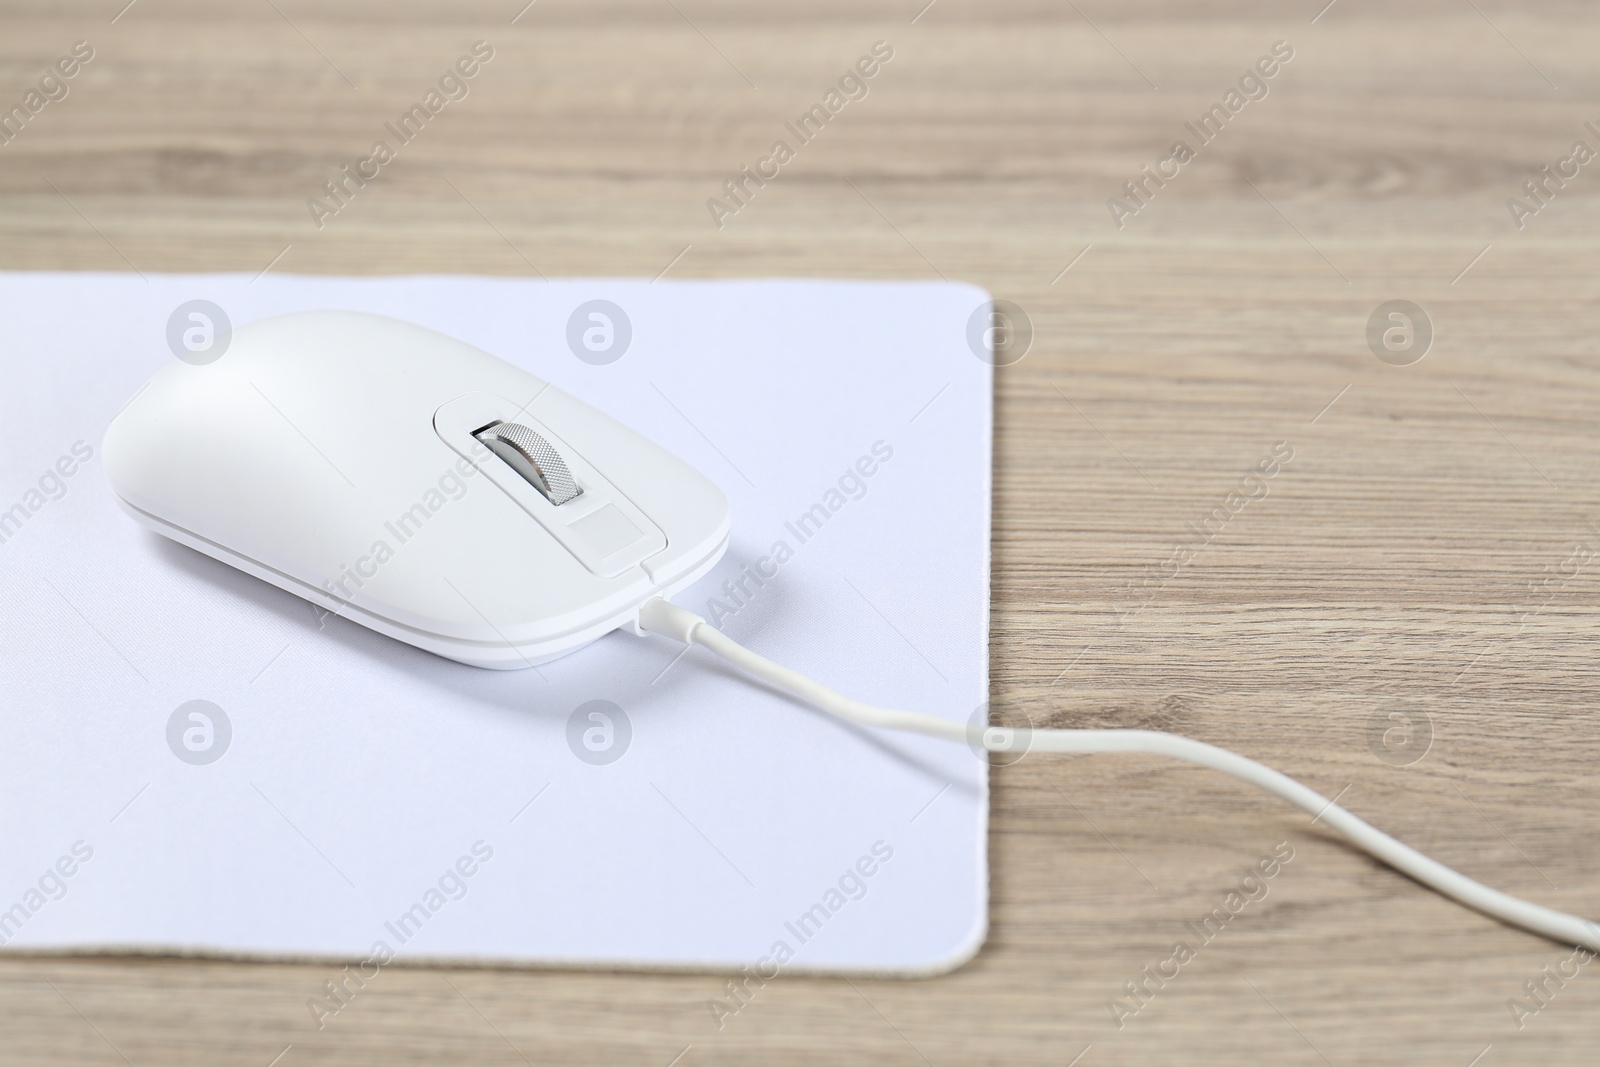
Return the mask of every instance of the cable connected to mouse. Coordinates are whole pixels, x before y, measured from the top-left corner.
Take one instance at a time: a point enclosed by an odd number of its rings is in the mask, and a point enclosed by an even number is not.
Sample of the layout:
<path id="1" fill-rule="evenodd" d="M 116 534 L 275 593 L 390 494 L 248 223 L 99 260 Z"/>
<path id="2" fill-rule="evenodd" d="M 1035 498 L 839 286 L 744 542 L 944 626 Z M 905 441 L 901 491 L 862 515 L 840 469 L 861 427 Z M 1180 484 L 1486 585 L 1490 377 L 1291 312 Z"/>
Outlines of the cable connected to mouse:
<path id="1" fill-rule="evenodd" d="M 132 398 L 108 427 L 102 451 L 116 499 L 136 520 L 166 536 L 388 636 L 462 663 L 497 669 L 528 667 L 564 655 L 620 627 L 655 633 L 704 648 L 783 692 L 851 722 L 967 743 L 991 752 L 1146 753 L 1218 770 L 1273 793 L 1311 814 L 1384 863 L 1468 907 L 1551 939 L 1600 951 L 1600 925 L 1501 893 L 1432 860 L 1285 775 L 1237 754 L 1179 735 L 1143 730 L 970 728 L 934 715 L 876 707 L 848 697 L 736 644 L 700 617 L 663 599 L 710 572 L 727 550 L 731 521 L 728 499 L 710 479 L 604 414 L 497 357 L 413 324 L 354 312 L 316 311 L 259 320 L 232 332 L 226 361 L 168 365 Z M 389 389 L 387 402 L 365 405 L 359 420 L 344 406 L 310 402 L 316 396 L 365 395 L 375 381 Z M 408 478 L 376 476 L 384 468 L 439 473 L 419 501 Z M 324 453 L 365 458 L 362 492 Z M 501 491 L 467 494 L 463 479 L 481 474 Z M 300 397 L 297 422 L 283 415 L 271 395 Z"/>
<path id="2" fill-rule="evenodd" d="M 1254 760 L 1191 738 L 1165 732 L 1127 729 L 1043 729 L 1023 731 L 993 725 L 970 738 L 968 725 L 929 714 L 879 707 L 856 700 L 739 645 L 695 613 L 657 597 L 641 606 L 639 629 L 705 649 L 773 687 L 840 718 L 869 727 L 917 733 L 957 742 L 980 744 L 987 752 L 1138 753 L 1162 756 L 1216 770 L 1262 788 L 1323 821 L 1361 850 L 1446 897 L 1515 927 L 1564 943 L 1600 951 L 1600 923 L 1547 908 L 1486 886 L 1409 847 L 1297 781 Z"/>

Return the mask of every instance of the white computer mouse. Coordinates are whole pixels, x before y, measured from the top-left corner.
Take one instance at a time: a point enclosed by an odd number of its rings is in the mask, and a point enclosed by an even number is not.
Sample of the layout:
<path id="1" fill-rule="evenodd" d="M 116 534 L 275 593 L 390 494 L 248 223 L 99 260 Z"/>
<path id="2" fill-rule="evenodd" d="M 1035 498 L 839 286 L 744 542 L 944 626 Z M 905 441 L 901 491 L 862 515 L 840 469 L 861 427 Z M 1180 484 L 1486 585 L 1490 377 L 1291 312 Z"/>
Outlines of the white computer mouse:
<path id="1" fill-rule="evenodd" d="M 524 370 L 441 333 L 390 318 L 355 312 L 319 311 L 284 315 L 239 327 L 221 358 L 201 366 L 175 360 L 152 379 L 111 423 L 104 439 L 103 462 L 117 499 L 137 520 L 161 533 L 383 634 L 464 664 L 505 669 L 531 666 L 565 654 L 617 628 L 636 629 L 640 605 L 683 588 L 713 567 L 728 546 L 728 499 L 709 479 L 638 433 Z"/>

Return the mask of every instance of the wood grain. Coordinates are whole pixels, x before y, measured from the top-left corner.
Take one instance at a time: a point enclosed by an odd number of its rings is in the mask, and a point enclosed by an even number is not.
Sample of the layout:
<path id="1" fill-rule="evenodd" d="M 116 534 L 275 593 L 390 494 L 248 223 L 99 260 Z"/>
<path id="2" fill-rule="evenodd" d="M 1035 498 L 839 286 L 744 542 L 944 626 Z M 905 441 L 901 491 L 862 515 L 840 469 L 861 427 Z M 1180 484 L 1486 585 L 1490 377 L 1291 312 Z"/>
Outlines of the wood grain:
<path id="1" fill-rule="evenodd" d="M 1025 359 L 997 374 L 993 646 L 994 700 L 1039 724 L 1160 725 L 1265 759 L 1430 853 L 1490 883 L 1570 911 L 1600 915 L 1600 729 L 1593 635 L 1600 597 L 1596 563 L 1529 591 L 1600 540 L 1595 176 L 1586 170 L 1518 231 L 1504 202 L 1599 120 L 1596 12 L 1578 3 L 1383 5 L 1311 2 L 1002 2 L 738 4 L 725 0 L 426 4 L 262 3 L 0 4 L 0 101 L 19 96 L 76 39 L 97 49 L 70 92 L 0 150 L 0 267 L 11 269 L 265 270 L 338 273 L 447 272 L 704 276 L 950 277 L 979 283 L 1026 309 L 1037 336 Z M 992 937 L 976 961 L 948 977 L 912 982 L 779 979 L 719 1031 L 706 1007 L 719 977 L 390 968 L 320 1032 L 304 1006 L 329 968 L 167 960 L 0 958 L 0 1059 L 7 1063 L 979 1063 L 1592 1064 L 1600 968 L 1587 967 L 1519 1030 L 1505 1003 L 1570 952 L 1460 910 L 1349 850 L 1301 815 L 1211 774 L 1110 757 L 1025 761 L 995 774 Z M 320 231 L 304 201 L 478 38 L 497 54 L 461 100 Z M 896 52 L 859 99 L 720 230 L 704 203 L 878 39 Z M 1105 205 L 1280 39 L 1295 58 L 1122 229 Z M 1296 852 L 1270 888 L 1119 1030 L 1107 1004 L 1283 840 Z M 1133 591 L 1280 440 L 1294 459 L 1144 604 Z M 1421 363 L 1389 367 L 1367 350 L 1367 316 L 1391 298 L 1420 303 L 1438 334 Z M 1391 767 L 1372 752 L 1372 716 L 1401 705 L 1431 717 L 1433 747 L 1413 767 Z"/>

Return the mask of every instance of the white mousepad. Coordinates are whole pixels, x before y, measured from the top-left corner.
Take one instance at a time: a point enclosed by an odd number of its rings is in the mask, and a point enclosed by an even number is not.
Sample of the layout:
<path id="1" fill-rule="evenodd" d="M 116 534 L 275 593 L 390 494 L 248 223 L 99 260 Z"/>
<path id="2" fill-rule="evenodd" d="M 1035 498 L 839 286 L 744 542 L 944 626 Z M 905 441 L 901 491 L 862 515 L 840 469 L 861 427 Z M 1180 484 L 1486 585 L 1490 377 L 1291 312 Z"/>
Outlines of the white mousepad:
<path id="1" fill-rule="evenodd" d="M 354 309 L 390 315 L 446 332 L 521 366 L 640 430 L 717 481 L 733 505 L 732 546 L 715 571 L 677 599 L 746 645 L 861 699 L 969 721 L 987 700 L 992 369 L 981 357 L 989 297 L 970 285 L 807 281 L 663 282 L 452 277 L 350 278 L 20 273 L 0 275 L 4 387 L 0 392 L 0 685 L 5 744 L 0 744 L 0 943 L 16 951 L 134 951 L 362 961 L 362 971 L 404 960 L 567 966 L 933 973 L 975 954 L 986 931 L 987 764 L 965 746 L 850 727 L 748 682 L 703 651 L 619 632 L 538 669 L 502 672 L 463 667 L 378 635 L 137 526 L 114 503 L 99 460 L 102 433 L 119 408 L 169 359 L 209 359 L 227 326 L 304 308 Z"/>

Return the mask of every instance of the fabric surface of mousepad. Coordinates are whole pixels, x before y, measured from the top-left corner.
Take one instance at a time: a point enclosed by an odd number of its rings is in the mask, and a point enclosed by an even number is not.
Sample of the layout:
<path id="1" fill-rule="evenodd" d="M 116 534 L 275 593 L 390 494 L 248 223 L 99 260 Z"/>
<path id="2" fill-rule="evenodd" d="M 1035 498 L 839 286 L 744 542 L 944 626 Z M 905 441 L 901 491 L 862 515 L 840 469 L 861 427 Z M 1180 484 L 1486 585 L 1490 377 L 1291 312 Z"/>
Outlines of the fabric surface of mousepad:
<path id="1" fill-rule="evenodd" d="M 486 278 L 17 273 L 0 275 L 5 330 L 0 416 L 0 692 L 4 692 L 0 779 L 6 846 L 0 853 L 0 944 L 19 952 L 137 952 L 357 961 L 360 975 L 403 960 L 559 966 L 933 974 L 973 955 L 986 934 L 988 763 L 965 745 L 851 727 L 745 679 L 701 650 L 619 632 L 533 670 L 491 671 L 455 664 L 380 635 L 136 525 L 113 500 L 99 454 L 107 423 L 151 376 L 175 358 L 201 363 L 232 326 L 299 309 L 358 309 L 419 323 L 499 355 L 630 425 L 713 478 L 732 502 L 732 543 L 719 566 L 676 599 L 752 649 L 863 700 L 978 722 L 987 701 L 992 368 L 983 357 L 989 296 L 965 284 L 780 280 L 695 282 Z M 419 470 L 418 496 L 445 508 L 460 488 Z M 292 421 L 295 396 L 272 399 Z"/>

